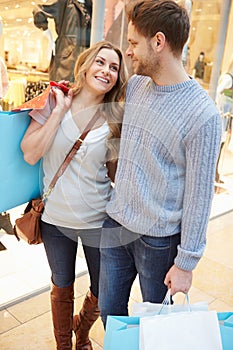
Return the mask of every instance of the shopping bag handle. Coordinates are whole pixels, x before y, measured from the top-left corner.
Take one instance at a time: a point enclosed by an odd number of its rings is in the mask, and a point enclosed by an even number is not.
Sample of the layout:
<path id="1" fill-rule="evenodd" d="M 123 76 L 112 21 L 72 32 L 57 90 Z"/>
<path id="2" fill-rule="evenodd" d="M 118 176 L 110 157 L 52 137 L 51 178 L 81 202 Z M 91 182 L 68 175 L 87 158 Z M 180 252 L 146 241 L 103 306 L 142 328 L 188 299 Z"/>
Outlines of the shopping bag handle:
<path id="1" fill-rule="evenodd" d="M 168 290 L 163 301 L 162 302 L 161 307 L 158 313 L 159 314 L 161 313 L 165 305 L 172 305 L 171 299 L 172 301 L 171 291 L 169 287 Z M 188 311 L 191 312 L 190 300 L 189 297 L 188 293 L 185 293 L 185 295 L 184 299 L 183 304 L 187 303 L 188 307 Z"/>

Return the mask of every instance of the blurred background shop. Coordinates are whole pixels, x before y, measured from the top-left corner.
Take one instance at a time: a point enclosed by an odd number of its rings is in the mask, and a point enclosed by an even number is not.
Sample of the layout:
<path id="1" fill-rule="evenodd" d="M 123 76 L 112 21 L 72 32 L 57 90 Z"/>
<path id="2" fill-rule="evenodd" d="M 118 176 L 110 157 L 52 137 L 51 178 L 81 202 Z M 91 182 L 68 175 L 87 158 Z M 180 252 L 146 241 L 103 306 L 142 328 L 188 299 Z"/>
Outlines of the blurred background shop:
<path id="1" fill-rule="evenodd" d="M 233 98 L 232 94 L 233 78 L 233 53 L 232 49 L 233 35 L 233 9 L 232 0 L 180 0 L 186 7 L 190 14 L 191 24 L 190 37 L 183 54 L 183 62 L 188 73 L 195 78 L 216 102 L 222 115 L 223 125 L 223 137 L 216 175 L 216 182 L 211 219 L 233 210 L 233 145 L 232 128 Z M 58 8 L 65 0 L 0 0 L 0 55 L 5 61 L 9 78 L 9 88 L 1 103 L 3 110 L 10 110 L 41 93 L 48 85 L 51 75 L 51 59 L 57 55 L 56 46 L 60 34 L 57 27 L 67 23 L 67 18 L 57 13 L 58 18 L 50 13 L 50 9 Z M 84 41 L 77 41 L 77 51 L 73 50 L 74 42 L 68 43 L 69 53 L 75 55 L 91 43 L 103 38 L 107 38 L 125 50 L 127 46 L 127 21 L 124 11 L 124 6 L 130 0 L 74 0 L 69 2 L 69 6 L 75 4 L 78 14 L 80 29 L 85 37 Z M 11 281 L 6 275 L 6 269 L 0 277 L 2 284 L 0 306 L 13 302 L 22 296 L 43 290 L 49 286 L 49 273 L 45 259 L 44 253 L 41 247 L 29 247 L 22 243 L 18 243 L 13 236 L 3 237 L 5 231 L 1 230 L 0 237 L 7 262 L 2 262 L 5 267 L 11 259 L 7 252 L 17 251 L 20 256 L 17 265 L 10 269 L 11 278 L 17 278 L 18 282 L 11 283 L 16 287 L 9 290 L 8 286 Z M 78 265 L 79 265 L 79 275 L 86 271 L 85 263 L 80 250 Z M 11 217 L 12 223 L 22 210 L 14 207 L 11 211 Z M 33 255 L 36 257 L 34 266 L 28 266 L 26 259 Z M 22 286 L 22 276 L 26 266 L 31 271 L 27 271 L 27 278 L 23 279 L 25 283 Z M 38 270 L 37 281 L 33 281 L 34 269 Z M 68 56 L 67 52 L 61 56 L 60 62 Z M 130 63 L 127 59 L 128 70 L 131 74 Z M 42 16 L 38 15 L 38 9 L 43 10 Z M 28 286 L 28 275 L 32 277 Z M 69 71 L 72 75 L 72 67 Z"/>
<path id="2" fill-rule="evenodd" d="M 9 110 L 38 95 L 47 87 L 49 80 L 59 80 L 64 77 L 68 80 L 72 80 L 73 66 L 78 53 L 95 41 L 105 38 L 113 42 L 125 51 L 127 47 L 127 19 L 124 12 L 124 6 L 131 0 L 80 0 L 68 1 L 69 13 L 64 11 L 63 7 L 66 1 L 62 0 L 18 0 L 14 2 L 9 0 L 0 0 L 0 14 L 1 18 L 0 37 L 0 55 L 4 60 L 7 68 L 10 81 L 9 88 L 4 98 L 1 102 L 3 110 Z M 216 181 L 219 185 L 215 193 L 220 193 L 224 191 L 224 181 L 220 176 L 225 174 L 226 162 L 229 169 L 228 180 L 233 172 L 232 153 L 233 146 L 232 133 L 232 116 L 233 56 L 232 48 L 233 34 L 233 11 L 232 0 L 177 0 L 187 8 L 191 21 L 190 37 L 183 52 L 183 62 L 188 73 L 195 78 L 217 103 L 223 118 L 223 139 L 216 177 Z M 65 41 L 67 26 L 70 34 L 74 35 L 73 41 Z M 125 57 L 130 74 L 132 73 L 130 59 Z M 70 28 L 70 23 L 77 23 L 77 27 Z M 53 73 L 57 71 L 57 76 Z"/>
<path id="3" fill-rule="evenodd" d="M 43 0 L 39 1 L 23 0 L 14 1 L 6 0 L 0 0 L 0 15 L 2 19 L 0 42 L 0 54 L 4 59 L 8 68 L 10 80 L 21 79 L 33 81 L 48 81 L 48 73 L 51 57 L 54 53 L 55 47 L 55 41 L 58 36 L 55 26 L 56 22 L 53 16 L 47 15 L 47 28 L 40 29 L 35 24 L 36 19 L 32 12 L 36 10 L 38 5 L 45 10 L 54 4 L 58 7 L 63 1 L 57 0 Z M 204 53 L 204 66 L 202 78 L 198 78 L 205 89 L 209 88 L 211 76 L 216 58 L 219 70 L 218 75 L 227 70 L 233 59 L 232 47 L 233 33 L 233 6 L 231 6 L 231 0 L 192 0 L 179 0 L 178 2 L 184 3 L 190 13 L 191 25 L 190 38 L 184 54 L 184 63 L 188 72 L 195 77 L 195 64 L 201 52 Z M 75 0 L 74 3 L 77 3 L 87 10 L 92 19 L 92 24 L 95 28 L 90 39 L 95 41 L 105 37 L 109 38 L 124 49 L 127 47 L 126 32 L 126 19 L 122 11 L 125 5 L 130 0 L 97 0 L 93 1 L 93 16 L 90 7 L 91 0 Z M 220 29 L 222 34 L 220 46 L 216 47 L 218 40 Z M 218 54 L 221 53 L 221 60 L 220 65 Z M 225 30 L 221 30 L 222 23 Z M 65 16 L 61 19 L 66 21 Z"/>

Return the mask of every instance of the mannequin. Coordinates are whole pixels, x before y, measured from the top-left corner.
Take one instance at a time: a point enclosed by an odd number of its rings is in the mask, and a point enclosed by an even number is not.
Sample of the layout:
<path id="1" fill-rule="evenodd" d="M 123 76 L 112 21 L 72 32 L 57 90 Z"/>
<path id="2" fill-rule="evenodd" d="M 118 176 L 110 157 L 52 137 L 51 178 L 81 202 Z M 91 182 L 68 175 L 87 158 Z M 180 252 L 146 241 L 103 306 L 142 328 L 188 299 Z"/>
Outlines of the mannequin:
<path id="1" fill-rule="evenodd" d="M 220 76 L 217 89 L 216 98 L 216 103 L 220 110 L 222 109 L 221 103 L 222 95 L 224 94 L 224 90 L 233 88 L 233 55 L 231 61 L 231 62 L 229 65 L 227 71 L 220 75 Z M 226 112 L 228 111 L 224 111 L 222 112 Z"/>
<path id="2" fill-rule="evenodd" d="M 58 81 L 63 79 L 72 82 L 74 81 L 73 71 L 77 56 L 84 50 L 90 46 L 91 14 L 92 16 L 92 0 L 57 0 L 50 5 L 38 5 L 33 11 L 34 22 L 35 26 L 44 31 L 48 30 L 48 19 L 54 19 L 57 36 L 55 43 L 55 53 L 53 49 L 50 62 L 49 71 L 49 80 Z"/>
<path id="3" fill-rule="evenodd" d="M 228 131 L 229 126 L 230 128 L 230 119 L 223 116 L 229 113 L 233 113 L 233 55 L 227 70 L 222 74 L 220 76 L 217 89 L 216 96 L 216 104 L 222 116 L 222 126 L 223 131 L 220 150 L 218 161 L 217 161 L 215 182 L 220 183 L 224 183 L 220 178 L 220 173 L 219 175 L 218 167 L 221 156 L 222 151 L 224 146 L 227 139 Z M 217 187 L 216 189 L 217 193 L 218 191 Z"/>
<path id="4" fill-rule="evenodd" d="M 206 63 L 205 60 L 205 54 L 202 50 L 199 55 L 197 60 L 196 60 L 194 68 L 193 75 L 196 78 L 203 79 L 204 75 L 204 71 Z"/>
<path id="5" fill-rule="evenodd" d="M 188 40 L 184 46 L 182 54 L 182 61 L 187 73 L 189 74 L 190 72 L 190 51 L 189 44 L 190 38 L 189 36 Z M 192 6 L 192 0 L 184 0 L 180 2 L 186 9 L 188 13 L 191 22 Z M 179 1 L 178 2 L 179 4 Z"/>

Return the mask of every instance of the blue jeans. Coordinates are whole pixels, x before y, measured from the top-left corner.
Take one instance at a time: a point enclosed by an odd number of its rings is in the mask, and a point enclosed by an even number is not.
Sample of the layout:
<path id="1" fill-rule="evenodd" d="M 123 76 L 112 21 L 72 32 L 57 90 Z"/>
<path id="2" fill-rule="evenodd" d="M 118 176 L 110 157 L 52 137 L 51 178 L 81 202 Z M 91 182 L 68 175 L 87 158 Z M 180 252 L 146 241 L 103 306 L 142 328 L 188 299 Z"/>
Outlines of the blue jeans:
<path id="1" fill-rule="evenodd" d="M 81 239 L 86 260 L 90 277 L 90 288 L 92 293 L 97 297 L 99 292 L 99 280 L 100 258 L 100 249 L 99 251 L 101 232 L 101 228 L 97 229 L 79 230 L 58 227 L 41 221 L 41 228 L 42 238 L 45 249 L 52 276 L 52 281 L 56 286 L 61 288 L 70 286 L 75 280 L 75 266 L 78 243 L 78 236 Z"/>
<path id="2" fill-rule="evenodd" d="M 177 246 L 180 242 L 180 233 L 166 237 L 152 237 L 144 235 L 139 235 L 126 229 L 110 218 L 107 218 L 103 225 L 100 249 L 101 253 L 100 274 L 99 306 L 103 323 L 106 324 L 107 315 L 128 315 L 128 303 L 132 285 L 138 273 L 139 280 L 143 301 L 158 303 L 162 302 L 167 291 L 167 287 L 164 283 L 165 276 L 172 265 L 177 254 Z"/>

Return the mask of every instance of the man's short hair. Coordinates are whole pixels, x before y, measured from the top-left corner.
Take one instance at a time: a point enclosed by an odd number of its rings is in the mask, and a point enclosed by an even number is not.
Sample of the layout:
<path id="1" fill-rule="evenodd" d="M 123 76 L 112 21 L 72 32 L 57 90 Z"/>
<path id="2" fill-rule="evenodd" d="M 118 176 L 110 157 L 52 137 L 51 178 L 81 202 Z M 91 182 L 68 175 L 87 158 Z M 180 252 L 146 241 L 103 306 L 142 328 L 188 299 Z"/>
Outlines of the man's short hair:
<path id="1" fill-rule="evenodd" d="M 176 3 L 172 0 L 140 0 L 130 2 L 127 8 L 128 21 L 131 21 L 138 33 L 148 38 L 152 38 L 158 32 L 162 32 L 165 36 L 168 43 L 173 53 L 181 53 L 184 46 L 188 39 L 190 27 L 189 17 L 186 9 Z"/>

